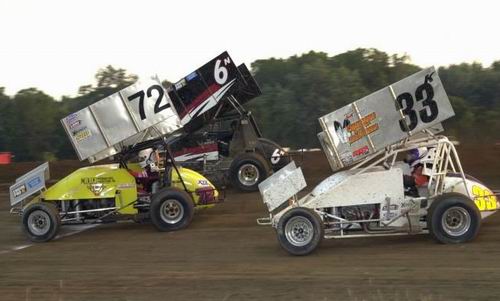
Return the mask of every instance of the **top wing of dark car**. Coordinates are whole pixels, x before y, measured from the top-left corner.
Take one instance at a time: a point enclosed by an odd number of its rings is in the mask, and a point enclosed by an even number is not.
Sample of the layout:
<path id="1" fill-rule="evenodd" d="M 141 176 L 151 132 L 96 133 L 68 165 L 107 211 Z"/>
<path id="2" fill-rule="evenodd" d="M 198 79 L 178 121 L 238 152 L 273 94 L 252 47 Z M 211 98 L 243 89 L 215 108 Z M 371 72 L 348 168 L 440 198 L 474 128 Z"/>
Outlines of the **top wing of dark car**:
<path id="1" fill-rule="evenodd" d="M 167 92 L 175 107 L 184 126 L 186 131 L 192 132 L 202 127 L 210 121 L 218 111 L 219 114 L 232 109 L 232 105 L 229 101 L 229 97 L 233 96 L 241 104 L 245 103 L 261 94 L 261 91 L 253 77 L 244 64 L 237 67 L 232 59 L 226 51 L 219 55 L 204 65 L 167 88 Z"/>

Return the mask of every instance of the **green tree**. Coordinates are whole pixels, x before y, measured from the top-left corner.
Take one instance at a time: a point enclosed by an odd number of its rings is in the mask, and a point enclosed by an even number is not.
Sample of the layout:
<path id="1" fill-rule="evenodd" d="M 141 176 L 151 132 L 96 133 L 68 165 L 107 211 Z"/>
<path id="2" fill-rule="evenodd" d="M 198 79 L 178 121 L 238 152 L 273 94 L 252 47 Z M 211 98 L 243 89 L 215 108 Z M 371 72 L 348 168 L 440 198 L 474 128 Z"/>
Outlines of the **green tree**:
<path id="1" fill-rule="evenodd" d="M 53 98 L 34 88 L 28 88 L 20 91 L 15 95 L 5 111 L 7 115 L 6 124 L 5 128 L 8 132 L 10 138 L 8 144 L 10 149 L 19 161 L 30 160 L 42 160 L 49 154 L 55 154 L 60 144 L 55 133 L 56 129 L 59 125 L 58 118 L 60 114 L 58 103 Z"/>
<path id="2" fill-rule="evenodd" d="M 96 81 L 95 85 L 91 84 L 84 85 L 80 87 L 78 93 L 79 94 L 76 98 L 67 99 L 67 110 L 70 112 L 74 112 L 90 105 L 134 83 L 138 80 L 137 76 L 132 74 L 128 74 L 126 70 L 121 68 L 116 68 L 110 65 L 98 70 L 95 76 Z"/>

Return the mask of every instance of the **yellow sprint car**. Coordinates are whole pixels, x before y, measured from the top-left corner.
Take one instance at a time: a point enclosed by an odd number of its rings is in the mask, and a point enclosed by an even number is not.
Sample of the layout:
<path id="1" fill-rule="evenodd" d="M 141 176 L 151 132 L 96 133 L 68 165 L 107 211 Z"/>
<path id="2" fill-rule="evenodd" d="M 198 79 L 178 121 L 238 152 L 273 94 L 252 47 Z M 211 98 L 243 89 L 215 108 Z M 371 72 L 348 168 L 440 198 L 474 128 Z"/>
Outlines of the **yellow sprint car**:
<path id="1" fill-rule="evenodd" d="M 171 159 L 163 160 L 165 167 L 161 168 L 149 158 L 140 158 L 141 152 L 136 149 L 133 153 L 139 156 L 139 163 L 130 163 L 134 158 L 128 162 L 122 160 L 118 163 L 84 167 L 75 171 L 48 188 L 45 184 L 49 174 L 49 164 L 45 163 L 17 180 L 10 188 L 12 212 L 22 214 L 23 228 L 29 239 L 35 242 L 44 242 L 53 239 L 58 233 L 61 225 L 83 223 L 100 223 L 126 219 L 132 219 L 139 222 L 150 220 L 159 231 L 179 230 L 189 225 L 192 219 L 195 207 L 210 207 L 219 200 L 219 194 L 212 183 L 200 174 L 187 168 L 177 167 Z M 164 150 L 168 158 L 168 150 Z M 132 156 L 128 153 L 124 158 Z"/>

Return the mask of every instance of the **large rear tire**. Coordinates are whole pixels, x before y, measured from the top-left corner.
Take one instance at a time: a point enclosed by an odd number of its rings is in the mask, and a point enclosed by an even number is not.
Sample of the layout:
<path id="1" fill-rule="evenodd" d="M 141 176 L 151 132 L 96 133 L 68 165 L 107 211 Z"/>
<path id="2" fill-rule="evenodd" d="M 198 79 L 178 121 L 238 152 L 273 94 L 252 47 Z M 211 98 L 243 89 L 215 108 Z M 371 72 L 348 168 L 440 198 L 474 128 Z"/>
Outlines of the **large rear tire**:
<path id="1" fill-rule="evenodd" d="M 160 191 L 153 195 L 150 208 L 150 217 L 153 224 L 158 230 L 163 232 L 168 231 L 173 231 L 182 229 L 186 227 L 191 223 L 194 213 L 194 205 L 191 197 L 184 191 L 172 188 L 167 188 Z"/>
<path id="2" fill-rule="evenodd" d="M 268 177 L 270 170 L 268 164 L 262 156 L 256 153 L 241 153 L 233 161 L 229 170 L 229 179 L 233 187 L 246 192 L 258 191 L 258 184 Z"/>
<path id="3" fill-rule="evenodd" d="M 61 224 L 61 220 L 59 214 L 59 212 L 54 204 L 45 202 L 39 202 L 29 205 L 23 212 L 22 218 L 23 230 L 31 241 L 36 242 L 46 242 L 51 240 L 58 234 Z"/>
<path id="4" fill-rule="evenodd" d="M 299 256 L 306 255 L 314 251 L 318 246 L 322 240 L 324 235 L 324 226 L 322 221 L 318 214 L 311 210 L 306 208 L 298 207 L 290 210 L 283 215 L 278 224 L 277 230 L 278 240 L 282 248 L 291 254 Z"/>
<path id="5" fill-rule="evenodd" d="M 472 240 L 478 235 L 481 222 L 481 217 L 480 212 L 476 205 L 470 199 L 463 195 L 458 193 L 446 193 L 435 199 L 429 208 L 427 224 L 431 237 L 437 241 L 444 244 L 464 243 Z"/>

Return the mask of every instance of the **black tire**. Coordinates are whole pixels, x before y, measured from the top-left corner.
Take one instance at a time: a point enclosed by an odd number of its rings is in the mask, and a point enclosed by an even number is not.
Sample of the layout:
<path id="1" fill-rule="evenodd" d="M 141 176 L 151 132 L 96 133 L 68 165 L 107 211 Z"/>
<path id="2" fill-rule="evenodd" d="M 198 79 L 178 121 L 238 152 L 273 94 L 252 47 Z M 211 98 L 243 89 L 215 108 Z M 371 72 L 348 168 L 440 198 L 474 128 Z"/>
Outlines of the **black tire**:
<path id="1" fill-rule="evenodd" d="M 46 242 L 52 240 L 58 233 L 61 225 L 61 221 L 58 209 L 54 204 L 45 202 L 38 202 L 30 205 L 23 211 L 22 218 L 23 230 L 30 240 L 34 242 Z"/>
<path id="2" fill-rule="evenodd" d="M 293 255 L 299 256 L 306 255 L 314 251 L 318 246 L 322 240 L 324 235 L 324 225 L 318 214 L 311 210 L 306 208 L 298 207 L 290 210 L 282 216 L 278 224 L 277 231 L 278 240 L 282 248 Z"/>
<path id="3" fill-rule="evenodd" d="M 229 179 L 233 187 L 245 192 L 252 192 L 258 190 L 258 184 L 268 177 L 270 169 L 269 165 L 262 156 L 256 153 L 243 153 L 236 156 L 236 157 L 231 164 L 229 171 Z"/>
<path id="4" fill-rule="evenodd" d="M 173 188 L 166 188 L 154 194 L 151 201 L 150 212 L 151 223 L 156 227 L 158 231 L 173 231 L 182 229 L 186 227 L 191 223 L 194 213 L 194 206 L 193 201 L 189 194 L 181 190 Z"/>
<path id="5" fill-rule="evenodd" d="M 428 211 L 427 217 L 427 227 L 432 238 L 441 243 L 446 244 L 464 243 L 473 240 L 478 234 L 480 228 L 481 220 L 480 212 L 475 203 L 462 194 L 454 193 L 447 193 L 440 196 L 433 201 Z"/>

